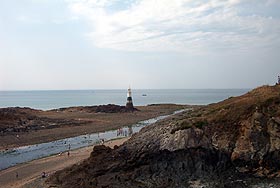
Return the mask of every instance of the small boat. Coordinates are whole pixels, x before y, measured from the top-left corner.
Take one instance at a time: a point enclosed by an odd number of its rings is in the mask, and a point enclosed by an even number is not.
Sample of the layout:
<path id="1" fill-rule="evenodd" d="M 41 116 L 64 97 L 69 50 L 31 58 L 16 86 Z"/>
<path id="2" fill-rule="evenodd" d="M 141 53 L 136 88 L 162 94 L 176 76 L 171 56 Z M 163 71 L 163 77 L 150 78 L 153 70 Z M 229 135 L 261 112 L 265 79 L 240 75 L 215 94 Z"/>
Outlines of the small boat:
<path id="1" fill-rule="evenodd" d="M 147 94 L 142 94 L 142 96 L 147 96 Z"/>

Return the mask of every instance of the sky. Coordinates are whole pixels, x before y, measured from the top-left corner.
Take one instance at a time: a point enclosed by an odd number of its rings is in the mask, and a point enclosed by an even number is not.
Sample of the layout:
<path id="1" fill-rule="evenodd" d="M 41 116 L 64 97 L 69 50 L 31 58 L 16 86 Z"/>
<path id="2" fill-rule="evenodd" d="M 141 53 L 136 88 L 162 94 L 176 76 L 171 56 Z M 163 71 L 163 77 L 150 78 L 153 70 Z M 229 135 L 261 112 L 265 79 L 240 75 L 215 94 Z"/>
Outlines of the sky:
<path id="1" fill-rule="evenodd" d="M 42 90 L 87 89 L 123 89 L 129 86 L 136 89 L 191 89 L 210 88 L 214 89 L 227 88 L 252 88 L 263 85 L 275 83 L 280 72 L 280 0 L 131 0 L 0 0 L 0 90 Z"/>

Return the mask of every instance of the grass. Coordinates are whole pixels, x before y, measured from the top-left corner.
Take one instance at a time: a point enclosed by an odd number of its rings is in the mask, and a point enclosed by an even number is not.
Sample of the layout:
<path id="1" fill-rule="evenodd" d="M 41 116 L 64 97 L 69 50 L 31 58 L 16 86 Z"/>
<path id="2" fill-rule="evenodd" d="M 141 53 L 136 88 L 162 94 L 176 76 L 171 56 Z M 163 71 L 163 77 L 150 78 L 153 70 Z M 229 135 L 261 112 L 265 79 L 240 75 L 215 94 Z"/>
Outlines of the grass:
<path id="1" fill-rule="evenodd" d="M 208 123 L 206 120 L 201 120 L 203 121 L 198 121 L 194 123 L 195 127 L 197 127 L 201 129 L 203 127 L 209 124 Z"/>

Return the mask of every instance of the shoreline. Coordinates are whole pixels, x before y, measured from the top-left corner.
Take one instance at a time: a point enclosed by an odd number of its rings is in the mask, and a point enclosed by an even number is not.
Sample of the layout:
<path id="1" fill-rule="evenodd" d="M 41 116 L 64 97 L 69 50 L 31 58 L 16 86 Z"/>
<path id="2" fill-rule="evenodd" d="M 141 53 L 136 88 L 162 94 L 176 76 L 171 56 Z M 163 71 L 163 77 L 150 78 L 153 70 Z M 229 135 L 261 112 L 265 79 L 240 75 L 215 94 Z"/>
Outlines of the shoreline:
<path id="1" fill-rule="evenodd" d="M 41 184 L 45 179 L 41 178 L 41 173 L 44 172 L 49 175 L 57 171 L 78 163 L 89 157 L 92 150 L 95 145 L 89 146 L 69 151 L 71 155 L 67 156 L 67 151 L 61 154 L 57 154 L 23 163 L 0 171 L 0 178 L 1 186 L 8 188 L 18 188 L 25 187 L 26 184 L 30 184 L 36 180 L 41 180 Z M 116 139 L 107 141 L 103 144 L 112 148 L 116 145 L 121 145 L 130 138 L 128 137 L 124 138 Z M 15 176 L 18 174 L 18 177 Z"/>
<path id="2" fill-rule="evenodd" d="M 187 109 L 181 109 L 183 110 L 178 110 L 168 115 L 160 116 L 143 121 L 128 127 L 123 127 L 120 129 L 112 131 L 108 131 L 96 134 L 81 135 L 77 137 L 74 137 L 41 144 L 31 145 L 23 147 L 15 148 L 9 151 L 5 152 L 0 155 L 0 160 L 2 159 L 3 164 L 0 164 L 0 170 L 3 170 L 12 166 L 34 160 L 60 153 L 69 151 L 71 144 L 71 150 L 73 150 L 93 145 L 100 144 L 100 140 L 102 142 L 109 140 L 123 138 L 132 136 L 133 133 L 137 133 L 141 129 L 160 120 L 164 119 L 171 115 L 174 115 L 181 112 L 185 111 Z M 69 144 L 69 148 L 67 147 Z"/>
<path id="3" fill-rule="evenodd" d="M 11 127 L 23 127 L 17 123 L 21 121 L 21 119 L 35 116 L 35 120 L 30 120 L 31 123 L 38 125 L 44 128 L 34 129 L 29 129 L 26 131 L 0 133 L 0 150 L 3 151 L 23 146 L 34 145 L 78 136 L 82 135 L 95 133 L 118 129 L 123 127 L 132 125 L 141 121 L 156 117 L 173 113 L 174 111 L 182 109 L 189 105 L 163 104 L 157 104 L 159 105 L 137 106 L 140 111 L 135 112 L 117 113 L 92 113 L 71 108 L 71 110 L 59 111 L 41 111 L 21 109 L 14 109 L 10 115 L 26 113 L 24 116 L 20 116 L 19 120 L 8 119 L 8 123 L 2 121 L 3 126 L 7 125 Z M 26 120 L 26 125 L 30 121 Z M 39 123 L 35 124 L 37 120 Z"/>

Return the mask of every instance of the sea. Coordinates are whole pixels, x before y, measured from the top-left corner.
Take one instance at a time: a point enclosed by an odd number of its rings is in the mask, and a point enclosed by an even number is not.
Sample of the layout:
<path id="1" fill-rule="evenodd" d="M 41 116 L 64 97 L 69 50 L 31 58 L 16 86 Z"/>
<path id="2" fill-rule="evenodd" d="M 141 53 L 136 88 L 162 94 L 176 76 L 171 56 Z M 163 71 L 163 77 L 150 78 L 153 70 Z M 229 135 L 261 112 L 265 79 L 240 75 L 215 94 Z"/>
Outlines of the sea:
<path id="1" fill-rule="evenodd" d="M 86 106 L 110 104 L 125 105 L 126 101 L 127 90 L 123 90 L 53 90 L 31 91 L 0 91 L 0 108 L 7 107 L 28 107 L 36 109 L 47 110 L 73 106 Z M 135 106 L 139 106 L 153 104 L 171 103 L 178 104 L 204 105 L 221 101 L 230 97 L 238 96 L 246 93 L 251 89 L 134 89 L 132 93 L 133 102 Z"/>

